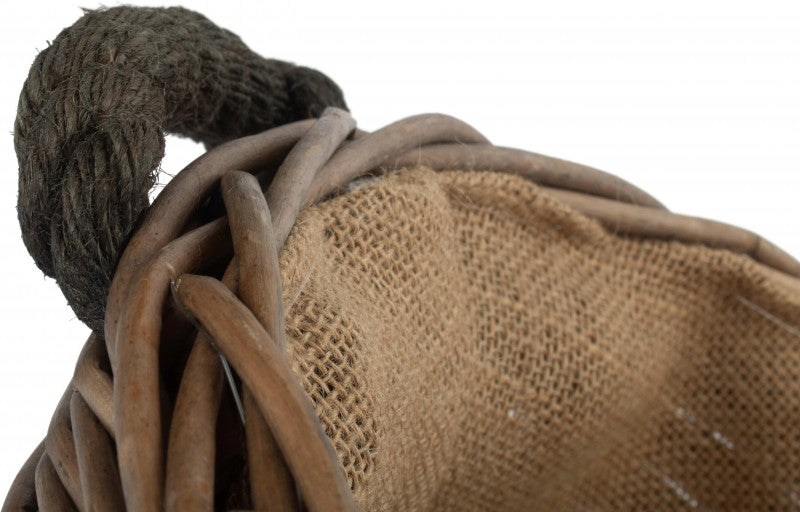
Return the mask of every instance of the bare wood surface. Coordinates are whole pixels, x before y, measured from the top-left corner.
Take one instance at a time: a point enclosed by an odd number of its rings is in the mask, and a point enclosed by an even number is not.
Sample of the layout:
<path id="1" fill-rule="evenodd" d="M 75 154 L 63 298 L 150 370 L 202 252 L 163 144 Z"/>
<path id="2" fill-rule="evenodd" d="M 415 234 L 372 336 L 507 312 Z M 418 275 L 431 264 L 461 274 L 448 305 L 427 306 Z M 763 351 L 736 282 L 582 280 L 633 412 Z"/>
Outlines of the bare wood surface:
<path id="1" fill-rule="evenodd" d="M 300 510 L 300 505 L 294 479 L 277 442 L 264 417 L 251 391 L 245 386 L 243 390 L 243 397 L 246 416 L 246 436 L 251 489 L 254 508 L 258 512 L 273 510 L 295 511 Z"/>
<path id="2" fill-rule="evenodd" d="M 105 357 L 105 347 L 102 339 L 92 334 L 87 341 L 79 357 L 73 377 L 73 385 L 81 394 L 88 405 L 101 422 L 110 435 L 114 438 L 113 403 L 113 382 L 111 376 L 101 369 L 101 358 Z"/>
<path id="3" fill-rule="evenodd" d="M 285 350 L 284 315 L 282 293 L 278 263 L 278 252 L 269 208 L 256 179 L 251 175 L 238 171 L 232 171 L 223 178 L 221 186 L 229 221 L 239 274 L 239 295 L 274 340 L 281 355 Z M 249 468 L 253 502 L 256 510 L 297 510 L 299 506 L 294 481 L 278 445 L 250 390 L 243 388 Z M 318 125 L 332 117 L 327 109 L 325 115 L 309 131 L 286 159 L 298 166 L 305 165 L 314 171 L 336 148 L 341 141 L 338 136 L 326 145 L 318 139 Z M 333 130 L 343 139 L 352 128 L 352 119 L 334 112 L 339 130 Z M 298 148 L 302 151 L 305 146 L 313 148 L 318 157 L 309 163 L 306 159 L 291 158 Z M 293 166 L 287 171 L 283 165 L 277 176 L 296 176 L 299 169 Z M 284 215 L 296 216 L 299 200 L 287 208 L 295 208 Z M 304 190 L 311 183 L 309 178 L 294 185 Z M 330 129 L 323 125 L 324 133 Z M 292 216 L 290 226 L 295 221 Z"/>
<path id="4" fill-rule="evenodd" d="M 176 401 L 169 441 L 166 464 L 165 505 L 166 512 L 199 511 L 214 511 L 214 489 L 217 419 L 223 384 L 222 369 L 218 354 L 204 335 L 200 334 L 196 338 L 185 369 Z"/>
<path id="5" fill-rule="evenodd" d="M 154 256 L 156 252 L 178 236 L 181 230 L 213 185 L 230 169 L 253 170 L 281 160 L 315 121 L 307 120 L 290 124 L 220 145 L 191 163 L 165 187 L 150 207 L 145 218 L 131 239 L 118 265 L 110 290 L 106 313 L 106 336 L 112 367 L 116 368 L 115 345 L 121 306 L 131 282 L 143 266 Z"/>
<path id="6" fill-rule="evenodd" d="M 96 417 L 79 392 L 74 392 L 71 399 L 70 408 L 77 460 L 83 497 L 83 510 L 97 512 L 120 512 L 125 510 L 124 502 L 113 442 L 102 424 Z"/>
<path id="7" fill-rule="evenodd" d="M 38 499 L 38 510 L 41 512 L 72 512 L 77 510 L 70 496 L 60 480 L 57 472 L 48 454 L 46 452 L 42 454 L 35 471 L 35 482 L 36 492 Z"/>
<path id="8" fill-rule="evenodd" d="M 394 161 L 402 154 L 414 149 L 428 144 L 443 143 L 488 143 L 487 139 L 475 129 L 459 120 L 442 114 L 424 114 L 403 119 L 355 140 L 344 146 L 334 155 L 318 173 L 303 201 L 303 207 L 312 204 L 353 179 L 375 169 L 386 166 L 392 166 Z"/>
<path id="9" fill-rule="evenodd" d="M 331 157 L 342 142 L 355 129 L 355 122 L 348 112 L 330 106 L 289 153 L 276 174 L 275 179 L 266 194 L 272 215 L 277 247 L 281 248 L 294 222 L 317 172 Z"/>
<path id="10" fill-rule="evenodd" d="M 217 254 L 227 252 L 219 248 L 230 246 L 224 221 L 220 219 L 186 234 L 162 249 L 142 273 L 142 277 L 135 281 L 122 310 L 117 344 L 120 367 L 115 374 L 114 403 L 116 426 L 118 458 L 127 507 L 131 510 L 156 512 L 162 509 L 164 473 L 162 439 L 160 386 L 158 368 L 158 360 L 163 307 L 169 288 L 169 284 L 177 273 L 198 267 L 210 255 L 205 251 L 215 247 Z"/>
<path id="11" fill-rule="evenodd" d="M 212 278 L 202 276 L 184 275 L 176 283 L 176 293 L 181 303 L 209 333 L 252 392 L 295 477 L 305 502 L 311 511 L 353 511 L 355 507 L 350 489 L 328 440 L 305 393 L 267 332 L 249 310 L 220 282 Z"/>
<path id="12" fill-rule="evenodd" d="M 800 263 L 779 248 L 753 233 L 746 230 L 716 221 L 676 214 L 651 208 L 620 202 L 586 194 L 556 189 L 546 189 L 549 194 L 585 214 L 598 220 L 614 232 L 661 239 L 673 239 L 688 243 L 696 243 L 716 248 L 722 248 L 746 254 L 758 261 L 794 276 L 800 276 Z"/>
<path id="13" fill-rule="evenodd" d="M 83 495 L 80 483 L 80 475 L 75 448 L 70 416 L 70 401 L 72 394 L 76 392 L 70 385 L 63 395 L 52 418 L 45 441 L 46 453 L 60 480 L 75 505 L 81 512 L 85 512 Z"/>
<path id="14" fill-rule="evenodd" d="M 620 201 L 658 209 L 666 209 L 660 202 L 647 193 L 619 177 L 591 167 L 560 159 L 518 149 L 494 146 L 490 144 L 436 144 L 409 151 L 399 157 L 393 164 L 392 169 L 422 165 L 438 170 L 492 171 L 520 175 L 538 184 L 586 193 Z"/>

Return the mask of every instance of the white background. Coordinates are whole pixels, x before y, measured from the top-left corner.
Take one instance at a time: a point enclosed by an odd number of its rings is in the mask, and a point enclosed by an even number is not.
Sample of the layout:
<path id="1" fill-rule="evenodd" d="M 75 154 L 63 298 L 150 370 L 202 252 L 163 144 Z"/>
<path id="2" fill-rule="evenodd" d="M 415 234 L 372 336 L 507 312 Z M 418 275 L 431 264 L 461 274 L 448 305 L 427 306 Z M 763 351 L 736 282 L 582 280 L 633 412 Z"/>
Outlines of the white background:
<path id="1" fill-rule="evenodd" d="M 335 79 L 345 91 L 348 104 L 362 128 L 371 130 L 408 115 L 436 111 L 458 116 L 484 132 L 496 144 L 523 148 L 591 165 L 621 176 L 653 194 L 674 211 L 721 220 L 753 230 L 778 244 L 796 257 L 800 256 L 800 203 L 796 200 L 800 185 L 800 4 L 795 2 L 675 1 L 652 7 L 646 2 L 436 2 L 407 0 L 400 2 L 183 2 L 241 36 L 257 53 L 319 68 Z M 89 331 L 73 316 L 55 283 L 41 276 L 22 244 L 16 217 L 16 164 L 11 135 L 18 95 L 36 52 L 82 14 L 78 7 L 97 7 L 93 0 L 7 3 L 0 17 L 1 86 L 0 92 L 0 212 L 2 340 L 0 344 L 0 493 L 3 497 L 19 467 L 46 432 L 49 418 L 71 375 L 74 363 Z M 173 174 L 201 152 L 192 142 L 171 139 L 162 169 Z"/>

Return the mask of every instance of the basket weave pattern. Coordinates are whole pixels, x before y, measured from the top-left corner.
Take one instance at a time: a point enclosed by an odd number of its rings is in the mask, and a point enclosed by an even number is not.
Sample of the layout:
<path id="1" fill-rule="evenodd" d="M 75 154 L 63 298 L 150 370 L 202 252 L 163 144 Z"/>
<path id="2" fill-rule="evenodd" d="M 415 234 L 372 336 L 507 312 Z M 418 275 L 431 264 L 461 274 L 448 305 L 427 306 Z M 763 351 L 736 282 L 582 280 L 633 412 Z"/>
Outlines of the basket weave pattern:
<path id="1" fill-rule="evenodd" d="M 105 341 L 91 337 L 44 441 L 22 470 L 5 503 L 4 510 L 114 510 L 298 508 L 297 490 L 308 510 L 482 510 L 663 509 L 751 510 L 766 505 L 789 507 L 800 477 L 796 436 L 799 354 L 797 349 L 800 297 L 795 261 L 756 236 L 729 226 L 673 215 L 644 193 L 604 173 L 547 157 L 489 146 L 478 132 L 447 116 L 416 116 L 369 134 L 354 131 L 348 114 L 331 108 L 319 120 L 295 123 L 218 147 L 188 167 L 162 192 L 127 248 L 112 285 Z M 219 178 L 228 216 L 197 227 L 198 209 Z M 246 422 L 239 419 L 217 350 L 231 363 L 243 402 Z M 255 177 L 231 169 L 275 169 L 276 176 L 264 197 Z M 371 170 L 401 166 L 407 170 L 343 185 Z M 338 190 L 340 195 L 301 210 Z"/>
<path id="2" fill-rule="evenodd" d="M 337 86 L 320 72 L 258 57 L 233 34 L 186 10 L 119 8 L 89 13 L 38 56 L 23 92 L 14 134 L 20 166 L 20 215 L 26 243 L 41 269 L 57 278 L 77 314 L 94 329 L 43 440 L 22 468 L 1 511 L 307 510 L 317 512 L 364 510 L 796 510 L 800 504 L 800 263 L 755 234 L 725 224 L 673 214 L 654 198 L 615 176 L 582 165 L 492 144 L 474 128 L 445 115 L 413 116 L 371 133 L 356 129 Z M 161 153 L 164 130 L 176 130 L 216 146 L 174 178 L 140 219 Z M 72 101 L 95 90 L 100 98 Z"/>
<path id="3" fill-rule="evenodd" d="M 755 303 L 797 324 L 800 298 L 772 281 L 768 272 L 745 256 L 696 245 L 618 236 L 523 179 L 495 173 L 434 172 L 421 168 L 399 173 L 303 212 L 282 253 L 281 264 L 287 310 L 287 356 L 315 407 L 363 510 L 690 510 L 754 510 L 790 502 L 776 482 L 795 482 L 800 470 L 790 426 L 800 421 L 797 410 L 784 405 L 800 398 L 789 383 L 800 364 L 796 335 L 748 306 Z"/>

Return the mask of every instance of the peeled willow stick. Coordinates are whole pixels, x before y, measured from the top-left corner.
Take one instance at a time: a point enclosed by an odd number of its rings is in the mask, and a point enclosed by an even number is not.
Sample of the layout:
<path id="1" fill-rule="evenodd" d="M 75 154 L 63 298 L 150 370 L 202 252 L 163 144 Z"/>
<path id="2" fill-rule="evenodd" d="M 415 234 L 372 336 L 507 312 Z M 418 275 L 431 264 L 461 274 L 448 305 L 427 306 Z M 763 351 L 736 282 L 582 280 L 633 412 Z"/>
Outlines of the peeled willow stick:
<path id="1" fill-rule="evenodd" d="M 258 182 L 254 176 L 240 171 L 233 171 L 222 178 L 221 188 L 227 211 L 239 276 L 239 295 L 277 344 L 279 353 L 284 354 L 284 331 L 283 308 L 276 248 L 269 209 Z M 253 503 L 257 511 L 276 510 L 297 511 L 299 507 L 294 481 L 278 445 L 249 388 L 243 385 L 248 461 Z"/>
<path id="2" fill-rule="evenodd" d="M 358 143 L 354 141 L 343 147 L 340 151 L 336 151 L 344 140 L 355 128 L 355 121 L 348 112 L 329 106 L 320 118 L 298 142 L 280 166 L 273 181 L 265 196 L 273 218 L 273 229 L 275 233 L 276 247 L 280 250 L 299 212 L 308 196 L 323 165 L 346 148 Z"/>
<path id="3" fill-rule="evenodd" d="M 80 473 L 80 480 L 84 502 L 83 509 L 95 512 L 118 512 L 125 508 L 113 441 L 102 424 L 92 411 L 79 392 L 74 392 L 70 402 L 70 410 L 78 465 Z"/>
<path id="4" fill-rule="evenodd" d="M 147 214 L 128 244 L 118 265 L 110 288 L 106 311 L 105 334 L 112 366 L 116 370 L 116 340 L 123 302 L 131 285 L 147 263 L 161 249 L 179 236 L 186 223 L 220 178 L 231 169 L 254 170 L 282 160 L 298 140 L 313 125 L 314 119 L 292 123 L 258 134 L 235 140 L 221 145 L 206 153 L 190 164 L 169 183 L 156 198 L 148 210 Z"/>
<path id="5" fill-rule="evenodd" d="M 158 378 L 158 355 L 163 306 L 170 283 L 179 274 L 190 271 L 214 257 L 224 259 L 230 247 L 224 219 L 219 219 L 189 233 L 164 246 L 177 235 L 216 181 L 230 169 L 256 169 L 282 159 L 315 121 L 310 120 L 291 124 L 257 135 L 240 139 L 214 149 L 194 162 L 162 191 L 123 255 L 111 286 L 106 317 L 107 344 L 115 372 L 114 396 L 118 454 L 125 497 L 129 508 L 157 511 L 162 507 L 164 476 Z"/>
<path id="6" fill-rule="evenodd" d="M 184 371 L 177 397 L 169 438 L 165 475 L 165 510 L 169 512 L 190 511 L 205 511 L 210 512 L 214 510 L 214 489 L 217 421 L 223 385 L 222 369 L 218 353 L 203 334 L 199 334 L 196 338 Z"/>
<path id="7" fill-rule="evenodd" d="M 302 206 L 309 206 L 353 179 L 369 172 L 392 164 L 400 155 L 427 145 L 443 143 L 459 143 L 463 144 L 488 143 L 487 139 L 473 127 L 453 117 L 441 114 L 423 114 L 402 119 L 371 133 L 363 135 L 336 152 L 317 174 L 302 202 Z M 276 237 L 282 244 L 285 239 L 284 233 L 276 228 Z"/>
<path id="8" fill-rule="evenodd" d="M 752 232 L 720 222 L 677 214 L 661 210 L 621 202 L 577 192 L 547 188 L 547 192 L 554 197 L 588 216 L 596 219 L 615 233 L 627 234 L 660 239 L 675 239 L 687 243 L 700 243 L 709 247 L 722 248 L 746 254 L 758 261 L 794 276 L 800 276 L 800 263 L 778 247 Z"/>
<path id="9" fill-rule="evenodd" d="M 393 164 L 394 168 L 424 166 L 439 170 L 489 171 L 507 173 L 522 176 L 538 184 L 582 192 L 620 201 L 665 210 L 664 206 L 650 195 L 619 177 L 588 166 L 519 149 L 494 146 L 486 143 L 466 144 L 452 143 L 450 144 L 436 144 L 409 151 L 388 164 Z"/>
<path id="10" fill-rule="evenodd" d="M 343 472 L 306 394 L 287 364 L 284 356 L 253 314 L 218 280 L 205 276 L 184 275 L 176 281 L 174 292 L 178 301 L 208 333 L 252 392 L 298 484 L 305 502 L 312 512 L 356 510 L 350 489 Z"/>
<path id="11" fill-rule="evenodd" d="M 35 471 L 35 486 L 38 499 L 38 510 L 41 512 L 74 512 L 78 510 L 64 487 L 54 466 L 48 454 L 45 452 L 41 457 Z"/>
<path id="12" fill-rule="evenodd" d="M 80 481 L 80 476 L 70 416 L 70 399 L 74 392 L 71 385 L 65 392 L 61 399 L 51 420 L 45 442 L 47 456 L 65 489 L 79 510 L 84 511 L 84 499 Z"/>
<path id="13" fill-rule="evenodd" d="M 101 422 L 112 438 L 114 437 L 113 400 L 113 382 L 111 376 L 101 368 L 101 359 L 105 357 L 105 348 L 103 340 L 95 334 L 91 334 L 81 353 L 73 377 L 73 384 L 96 416 Z"/>

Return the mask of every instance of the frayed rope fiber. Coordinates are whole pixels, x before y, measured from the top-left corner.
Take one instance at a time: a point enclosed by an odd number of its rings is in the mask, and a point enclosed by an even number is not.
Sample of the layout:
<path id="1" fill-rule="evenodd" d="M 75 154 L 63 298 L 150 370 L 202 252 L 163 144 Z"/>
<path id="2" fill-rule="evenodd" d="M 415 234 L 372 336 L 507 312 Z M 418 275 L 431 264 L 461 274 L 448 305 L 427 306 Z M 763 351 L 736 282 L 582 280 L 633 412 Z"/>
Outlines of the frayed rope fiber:
<path id="1" fill-rule="evenodd" d="M 77 316 L 95 331 L 102 334 L 106 298 L 117 261 L 139 217 L 149 204 L 148 192 L 153 185 L 164 151 L 165 131 L 188 136 L 211 147 L 230 140 L 293 121 L 318 116 L 326 106 L 346 107 L 342 92 L 332 80 L 320 72 L 281 61 L 265 59 L 252 52 L 235 34 L 220 28 L 198 13 L 181 8 L 148 8 L 120 7 L 88 12 L 72 26 L 64 30 L 35 60 L 20 96 L 14 136 L 20 171 L 18 213 L 24 242 L 39 268 L 48 276 L 55 278 Z"/>

